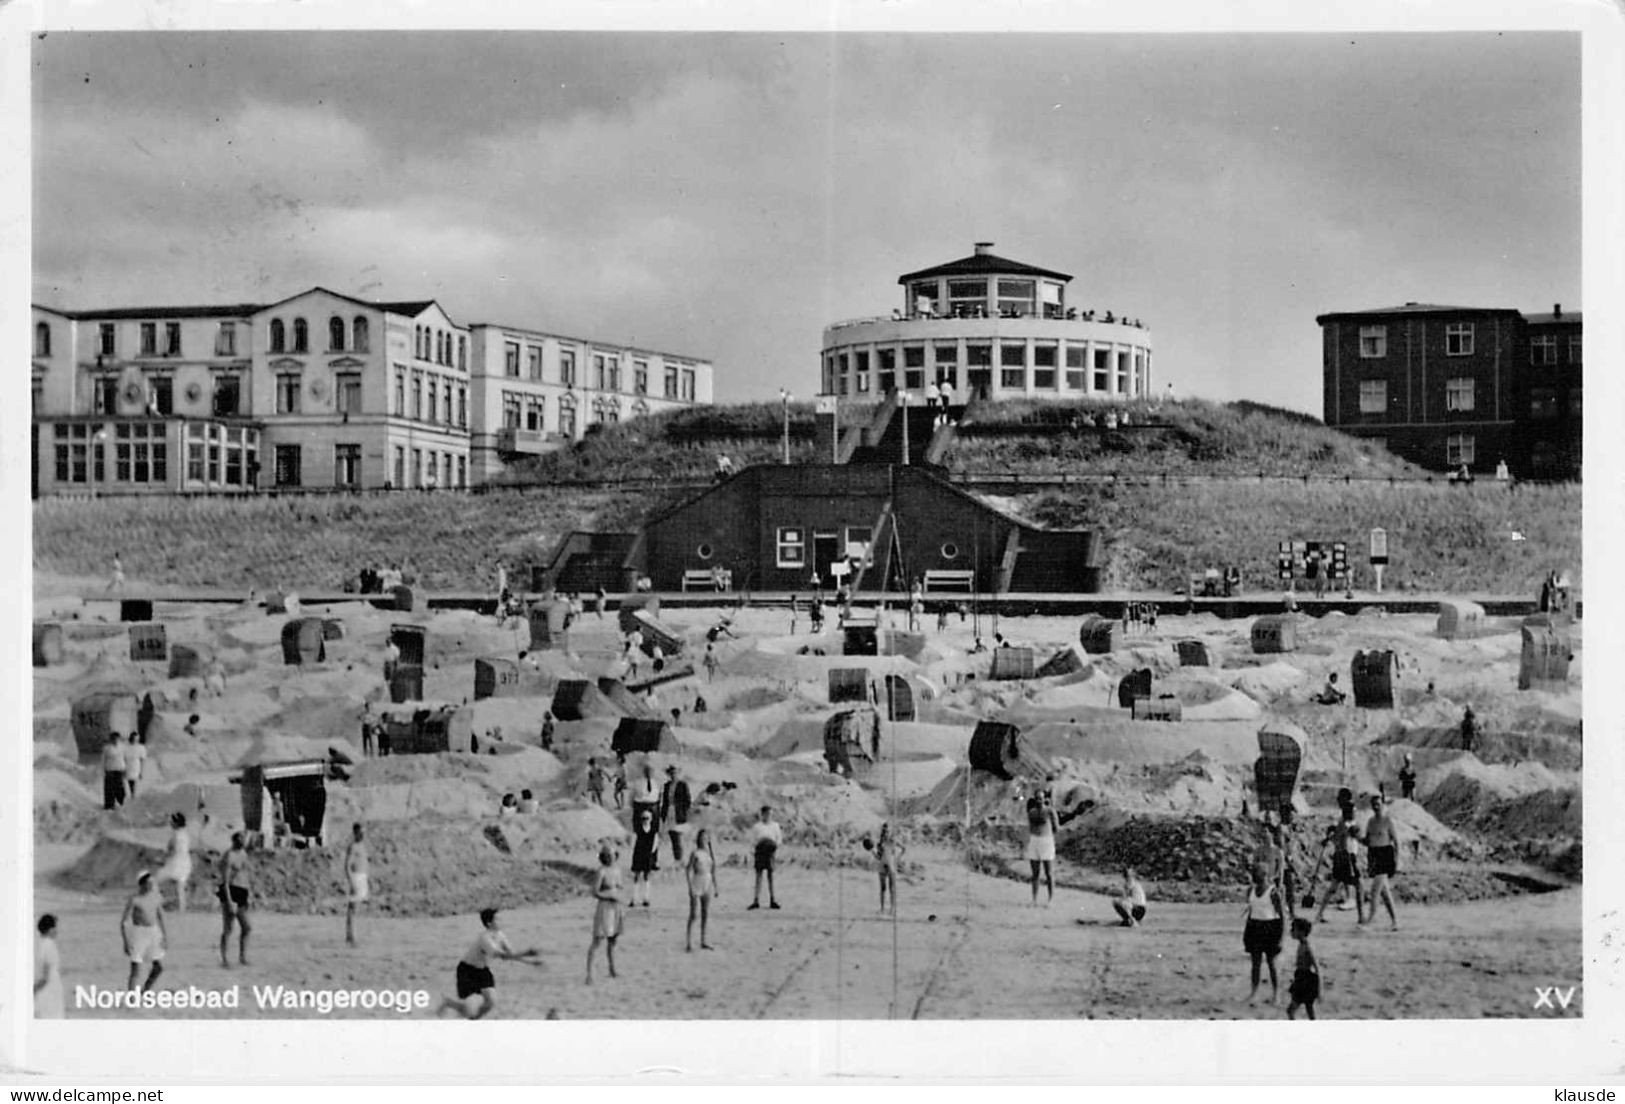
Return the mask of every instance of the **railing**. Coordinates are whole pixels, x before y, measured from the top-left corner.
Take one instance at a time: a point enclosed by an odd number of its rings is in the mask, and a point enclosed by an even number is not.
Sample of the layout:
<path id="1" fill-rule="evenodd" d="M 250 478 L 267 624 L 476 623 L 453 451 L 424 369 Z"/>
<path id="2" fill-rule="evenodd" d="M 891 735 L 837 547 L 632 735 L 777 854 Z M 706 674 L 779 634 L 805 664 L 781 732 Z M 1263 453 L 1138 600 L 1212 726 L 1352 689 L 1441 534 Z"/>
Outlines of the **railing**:
<path id="1" fill-rule="evenodd" d="M 546 433 L 538 430 L 528 430 L 517 427 L 503 427 L 498 430 L 496 437 L 496 448 L 499 453 L 539 455 L 546 451 Z"/>
<path id="2" fill-rule="evenodd" d="M 1119 316 L 1110 311 L 1102 312 L 1072 308 L 1056 313 L 1021 310 L 990 311 L 985 308 L 967 308 L 950 312 L 893 311 L 890 315 L 882 315 L 840 320 L 826 326 L 826 331 L 833 332 L 852 327 L 888 322 L 974 320 L 1014 320 L 1029 319 L 1049 321 L 1078 321 L 1120 325 L 1143 330 L 1151 329 L 1141 320 Z"/>

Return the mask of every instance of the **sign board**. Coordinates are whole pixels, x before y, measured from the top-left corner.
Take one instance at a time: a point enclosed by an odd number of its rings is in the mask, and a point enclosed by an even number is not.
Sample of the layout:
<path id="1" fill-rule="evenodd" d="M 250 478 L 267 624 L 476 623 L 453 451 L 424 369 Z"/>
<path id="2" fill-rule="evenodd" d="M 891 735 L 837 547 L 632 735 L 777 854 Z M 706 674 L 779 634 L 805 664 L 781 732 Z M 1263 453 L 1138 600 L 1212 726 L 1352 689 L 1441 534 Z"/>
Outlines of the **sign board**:
<path id="1" fill-rule="evenodd" d="M 816 400 L 816 413 L 822 415 L 834 415 L 837 411 L 837 397 L 833 395 L 819 395 Z"/>
<path id="2" fill-rule="evenodd" d="M 131 625 L 129 629 L 130 657 L 133 662 L 162 662 L 168 660 L 168 646 L 165 626 L 161 623 L 140 623 Z"/>
<path id="3" fill-rule="evenodd" d="M 1296 576 L 1307 577 L 1306 564 L 1311 555 L 1317 555 L 1328 580 L 1341 580 L 1349 578 L 1346 542 L 1304 541 L 1283 541 L 1278 544 L 1277 564 L 1279 577 L 1284 581 L 1292 579 Z"/>
<path id="4" fill-rule="evenodd" d="M 1370 562 L 1374 565 L 1384 565 L 1388 563 L 1388 542 L 1386 530 L 1382 528 L 1373 528 L 1370 532 Z"/>

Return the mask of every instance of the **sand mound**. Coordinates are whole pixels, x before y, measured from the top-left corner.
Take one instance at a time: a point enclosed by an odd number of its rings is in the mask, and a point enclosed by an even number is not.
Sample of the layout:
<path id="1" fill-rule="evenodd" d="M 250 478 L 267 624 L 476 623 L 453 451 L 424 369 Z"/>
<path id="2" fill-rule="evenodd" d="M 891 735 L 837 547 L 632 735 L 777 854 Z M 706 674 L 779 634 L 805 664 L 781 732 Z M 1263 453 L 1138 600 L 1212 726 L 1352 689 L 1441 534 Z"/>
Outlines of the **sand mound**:
<path id="1" fill-rule="evenodd" d="M 1269 704 L 1302 686 L 1306 680 L 1305 672 L 1291 664 L 1277 661 L 1259 666 L 1236 670 L 1230 684 L 1237 690 L 1262 704 Z"/>
<path id="2" fill-rule="evenodd" d="M 1256 725 L 1249 722 L 1215 722 L 1173 723 L 1122 721 L 1078 726 L 1048 722 L 1023 731 L 1024 738 L 1039 755 L 1055 760 L 1120 763 L 1127 765 L 1155 765 L 1175 762 L 1199 751 L 1217 764 L 1250 767 L 1258 755 Z"/>

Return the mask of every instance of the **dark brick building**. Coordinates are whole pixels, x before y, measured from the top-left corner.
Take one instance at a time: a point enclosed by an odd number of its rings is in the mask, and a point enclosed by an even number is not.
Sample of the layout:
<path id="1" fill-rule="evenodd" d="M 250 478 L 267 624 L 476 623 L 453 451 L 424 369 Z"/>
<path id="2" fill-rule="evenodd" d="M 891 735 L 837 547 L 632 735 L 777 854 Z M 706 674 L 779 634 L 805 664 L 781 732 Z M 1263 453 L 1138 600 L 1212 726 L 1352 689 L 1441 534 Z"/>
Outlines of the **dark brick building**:
<path id="1" fill-rule="evenodd" d="M 1397 455 L 1434 470 L 1451 470 L 1464 463 L 1475 472 L 1493 472 L 1503 458 L 1517 478 L 1578 479 L 1581 459 L 1581 316 L 1554 306 L 1552 314 L 1526 315 L 1514 310 L 1408 303 L 1400 307 L 1317 316 L 1323 332 L 1323 414 L 1325 423 L 1356 436 L 1378 439 Z"/>

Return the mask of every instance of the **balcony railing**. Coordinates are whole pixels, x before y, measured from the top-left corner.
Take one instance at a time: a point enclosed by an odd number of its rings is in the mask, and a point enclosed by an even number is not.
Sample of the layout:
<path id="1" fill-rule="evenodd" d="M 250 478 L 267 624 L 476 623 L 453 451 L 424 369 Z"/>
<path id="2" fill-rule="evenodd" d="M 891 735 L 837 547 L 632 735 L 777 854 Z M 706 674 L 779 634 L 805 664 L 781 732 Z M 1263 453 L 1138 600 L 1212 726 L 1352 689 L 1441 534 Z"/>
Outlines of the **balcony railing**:
<path id="1" fill-rule="evenodd" d="M 546 432 L 515 427 L 503 427 L 498 430 L 496 441 L 496 449 L 500 454 L 539 455 L 546 451 Z"/>
<path id="2" fill-rule="evenodd" d="M 932 312 L 895 310 L 888 316 L 872 316 L 838 321 L 827 327 L 831 331 L 857 326 L 888 322 L 917 321 L 939 321 L 959 319 L 1034 319 L 1052 321 L 1081 321 L 1123 325 L 1139 329 L 1150 329 L 1140 320 L 1116 315 L 1110 311 L 1080 310 L 1075 308 L 1053 311 L 1012 310 L 989 311 L 984 307 L 958 308 L 950 312 Z"/>

